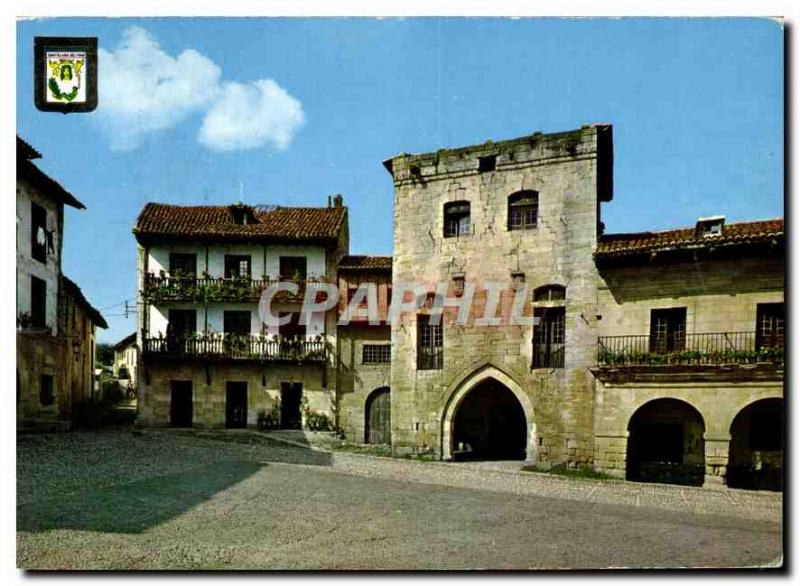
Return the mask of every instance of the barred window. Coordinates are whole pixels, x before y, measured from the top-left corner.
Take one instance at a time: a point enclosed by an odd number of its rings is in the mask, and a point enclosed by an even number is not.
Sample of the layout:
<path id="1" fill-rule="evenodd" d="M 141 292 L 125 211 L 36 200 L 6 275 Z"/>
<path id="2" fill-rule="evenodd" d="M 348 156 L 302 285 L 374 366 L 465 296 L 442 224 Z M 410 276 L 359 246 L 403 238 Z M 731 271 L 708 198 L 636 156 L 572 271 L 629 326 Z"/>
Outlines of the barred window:
<path id="1" fill-rule="evenodd" d="M 387 344 L 363 344 L 362 363 L 365 364 L 374 364 L 389 363 L 391 360 L 391 346 Z"/>
<path id="2" fill-rule="evenodd" d="M 443 368 L 443 329 L 441 320 L 435 325 L 430 323 L 430 316 L 426 315 L 419 315 L 417 325 L 417 366 L 418 370 L 438 370 Z"/>
<path id="3" fill-rule="evenodd" d="M 534 191 L 522 191 L 511 195 L 508 199 L 508 230 L 522 230 L 536 228 L 538 216 L 538 193 Z"/>
<path id="4" fill-rule="evenodd" d="M 466 235 L 470 234 L 470 203 L 467 201 L 458 201 L 446 203 L 444 207 L 444 237 L 454 237 Z"/>
<path id="5" fill-rule="evenodd" d="M 562 306 L 554 308 L 536 308 L 533 315 L 538 319 L 534 328 L 533 368 L 564 368 L 565 336 L 565 310 Z"/>

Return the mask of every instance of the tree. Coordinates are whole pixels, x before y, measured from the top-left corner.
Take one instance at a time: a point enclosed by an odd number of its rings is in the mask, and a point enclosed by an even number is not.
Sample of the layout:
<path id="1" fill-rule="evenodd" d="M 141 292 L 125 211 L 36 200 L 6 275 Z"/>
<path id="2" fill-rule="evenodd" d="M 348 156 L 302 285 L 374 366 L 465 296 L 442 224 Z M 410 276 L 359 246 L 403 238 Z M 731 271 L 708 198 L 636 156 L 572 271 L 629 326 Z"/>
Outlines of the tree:
<path id="1" fill-rule="evenodd" d="M 99 364 L 107 366 L 112 366 L 114 361 L 114 351 L 113 346 L 107 343 L 98 343 L 96 349 L 97 347 L 97 354 L 96 358 Z"/>

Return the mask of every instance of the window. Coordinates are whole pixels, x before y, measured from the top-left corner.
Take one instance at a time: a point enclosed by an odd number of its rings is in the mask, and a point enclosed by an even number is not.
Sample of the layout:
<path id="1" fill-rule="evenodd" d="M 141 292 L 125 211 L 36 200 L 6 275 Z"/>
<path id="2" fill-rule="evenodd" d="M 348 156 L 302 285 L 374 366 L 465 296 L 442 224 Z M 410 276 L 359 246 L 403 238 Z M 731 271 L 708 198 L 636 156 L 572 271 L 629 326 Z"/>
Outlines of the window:
<path id="1" fill-rule="evenodd" d="M 169 260 L 169 271 L 172 276 L 177 274 L 188 275 L 196 275 L 196 254 L 186 253 L 171 253 Z"/>
<path id="2" fill-rule="evenodd" d="M 490 156 L 484 156 L 478 158 L 478 169 L 479 173 L 490 172 L 496 170 L 496 158 L 495 154 Z"/>
<path id="3" fill-rule="evenodd" d="M 374 364 L 389 363 L 391 359 L 391 346 L 387 344 L 363 344 L 362 363 L 365 364 Z"/>
<path id="4" fill-rule="evenodd" d="M 52 375 L 43 374 L 40 377 L 39 401 L 42 406 L 48 406 L 53 404 L 55 400 L 54 387 L 54 379 Z"/>
<path id="5" fill-rule="evenodd" d="M 438 370 L 443 368 L 443 329 L 441 320 L 435 325 L 430 323 L 430 316 L 426 315 L 419 315 L 417 323 L 417 366 L 418 370 Z"/>
<path id="6" fill-rule="evenodd" d="M 307 274 L 307 260 L 305 256 L 281 256 L 279 260 L 279 267 L 280 277 L 283 279 L 302 281 L 306 280 Z"/>
<path id="7" fill-rule="evenodd" d="M 681 308 L 659 309 L 651 310 L 650 343 L 650 352 L 661 353 L 680 351 L 685 348 L 686 322 L 686 307 Z"/>
<path id="8" fill-rule="evenodd" d="M 534 308 L 535 323 L 534 328 L 533 368 L 564 368 L 565 340 L 565 308 L 561 307 L 553 308 Z"/>
<path id="9" fill-rule="evenodd" d="M 170 309 L 169 311 L 168 336 L 178 337 L 179 338 L 196 331 L 196 310 Z"/>
<path id="10" fill-rule="evenodd" d="M 251 274 L 251 257 L 248 255 L 225 255 L 224 265 L 225 277 L 228 278 L 249 278 Z"/>
<path id="11" fill-rule="evenodd" d="M 294 337 L 299 338 L 305 336 L 306 332 L 306 326 L 299 323 L 300 316 L 300 312 L 279 312 L 279 317 L 282 318 L 288 315 L 291 319 L 285 324 L 279 326 L 279 334 L 283 337 Z"/>
<path id="12" fill-rule="evenodd" d="M 470 203 L 466 201 L 458 201 L 445 204 L 444 209 L 444 237 L 456 237 L 470 234 Z"/>
<path id="13" fill-rule="evenodd" d="M 538 210 L 538 193 L 534 191 L 523 191 L 511 195 L 508 199 L 508 230 L 523 230 L 532 229 L 537 227 Z"/>
<path id="14" fill-rule="evenodd" d="M 31 255 L 33 259 L 41 262 L 46 263 L 48 233 L 47 233 L 46 210 L 41 206 L 33 202 L 31 204 Z"/>
<path id="15" fill-rule="evenodd" d="M 35 327 L 46 327 L 46 311 L 47 307 L 46 296 L 46 281 L 31 275 L 31 306 L 30 311 L 31 325 Z"/>
<path id="16" fill-rule="evenodd" d="M 785 322 L 784 303 L 768 303 L 766 304 L 758 304 L 757 309 L 756 340 L 756 349 L 767 348 L 778 348 L 783 347 L 784 343 Z"/>
<path id="17" fill-rule="evenodd" d="M 251 330 L 251 316 L 250 311 L 224 311 L 223 318 L 224 323 L 223 326 L 225 333 L 240 334 L 249 334 Z"/>
<path id="18" fill-rule="evenodd" d="M 516 272 L 511 274 L 512 284 L 512 290 L 516 291 L 521 290 L 525 283 L 525 274 L 521 272 Z"/>
<path id="19" fill-rule="evenodd" d="M 566 290 L 564 286 L 558 285 L 546 285 L 536 288 L 534 291 L 534 301 L 539 302 L 543 302 L 565 300 Z"/>
<path id="20" fill-rule="evenodd" d="M 453 292 L 456 297 L 461 297 L 465 290 L 465 276 L 460 275 L 452 277 L 453 287 Z"/>

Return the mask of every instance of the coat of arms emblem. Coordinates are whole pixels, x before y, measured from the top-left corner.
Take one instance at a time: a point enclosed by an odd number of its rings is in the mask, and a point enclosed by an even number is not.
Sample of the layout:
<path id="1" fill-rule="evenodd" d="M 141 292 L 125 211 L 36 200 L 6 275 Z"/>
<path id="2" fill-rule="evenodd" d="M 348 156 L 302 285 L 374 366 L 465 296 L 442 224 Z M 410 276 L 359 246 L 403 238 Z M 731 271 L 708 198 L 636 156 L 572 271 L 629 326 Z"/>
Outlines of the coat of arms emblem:
<path id="1" fill-rule="evenodd" d="M 35 95 L 36 105 L 39 110 L 69 112 L 94 110 L 97 102 L 97 38 L 74 38 L 35 37 Z"/>

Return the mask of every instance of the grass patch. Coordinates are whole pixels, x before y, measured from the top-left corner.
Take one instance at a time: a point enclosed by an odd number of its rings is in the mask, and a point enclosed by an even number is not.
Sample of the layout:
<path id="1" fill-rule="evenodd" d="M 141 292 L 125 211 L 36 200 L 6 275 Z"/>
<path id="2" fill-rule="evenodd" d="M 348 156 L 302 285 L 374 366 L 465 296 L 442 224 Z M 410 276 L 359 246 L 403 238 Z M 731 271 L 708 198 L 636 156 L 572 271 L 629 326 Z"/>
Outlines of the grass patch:
<path id="1" fill-rule="evenodd" d="M 343 440 L 337 440 L 331 444 L 330 449 L 337 451 L 353 453 L 366 455 L 390 457 L 392 456 L 391 447 L 387 445 L 359 444 L 356 444 Z"/>
<path id="2" fill-rule="evenodd" d="M 558 466 L 554 466 L 549 469 L 540 468 L 534 465 L 528 465 L 521 468 L 522 471 L 526 472 L 555 475 L 571 478 L 587 480 L 596 480 L 617 482 L 621 480 L 605 473 L 596 471 L 589 467 L 567 468 L 563 465 Z"/>

